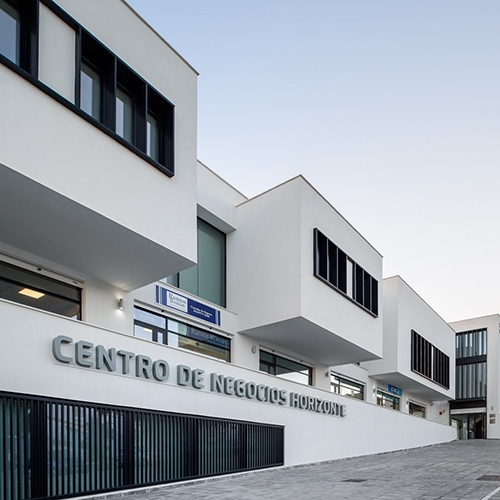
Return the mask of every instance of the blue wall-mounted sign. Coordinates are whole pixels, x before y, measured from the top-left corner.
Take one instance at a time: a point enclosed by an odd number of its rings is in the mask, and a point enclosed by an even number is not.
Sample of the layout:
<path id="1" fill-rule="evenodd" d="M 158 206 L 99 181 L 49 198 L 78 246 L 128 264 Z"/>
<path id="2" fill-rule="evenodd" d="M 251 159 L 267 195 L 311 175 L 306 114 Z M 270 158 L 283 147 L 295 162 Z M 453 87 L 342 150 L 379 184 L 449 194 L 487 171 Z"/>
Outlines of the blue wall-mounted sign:
<path id="1" fill-rule="evenodd" d="M 388 392 L 395 395 L 399 397 L 402 397 L 402 389 L 401 389 L 390 384 L 388 384 Z"/>
<path id="2" fill-rule="evenodd" d="M 216 309 L 194 300 L 172 291 L 162 286 L 156 285 L 156 303 L 166 306 L 185 313 L 193 317 L 206 321 L 220 327 L 221 323 L 220 311 Z"/>

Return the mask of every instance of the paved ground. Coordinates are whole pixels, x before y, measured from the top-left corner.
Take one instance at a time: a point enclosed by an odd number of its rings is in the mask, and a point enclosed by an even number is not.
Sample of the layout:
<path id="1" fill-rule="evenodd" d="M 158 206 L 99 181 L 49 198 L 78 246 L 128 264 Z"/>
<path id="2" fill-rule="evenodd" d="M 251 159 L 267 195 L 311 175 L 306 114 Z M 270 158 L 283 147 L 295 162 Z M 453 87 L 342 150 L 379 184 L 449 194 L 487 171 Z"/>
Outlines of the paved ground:
<path id="1" fill-rule="evenodd" d="M 500 500 L 500 440 L 478 440 L 474 441 L 458 441 L 453 443 L 366 457 L 355 458 L 306 466 L 261 471 L 154 488 L 134 492 L 105 495 L 110 499 L 124 498 L 124 500 L 202 500 L 206 499 L 229 500 L 263 499 L 270 500 L 294 499 L 343 500 L 396 499 L 400 500 L 419 499 L 427 500 L 434 499 Z M 493 480 L 480 480 L 483 475 L 498 476 Z"/>

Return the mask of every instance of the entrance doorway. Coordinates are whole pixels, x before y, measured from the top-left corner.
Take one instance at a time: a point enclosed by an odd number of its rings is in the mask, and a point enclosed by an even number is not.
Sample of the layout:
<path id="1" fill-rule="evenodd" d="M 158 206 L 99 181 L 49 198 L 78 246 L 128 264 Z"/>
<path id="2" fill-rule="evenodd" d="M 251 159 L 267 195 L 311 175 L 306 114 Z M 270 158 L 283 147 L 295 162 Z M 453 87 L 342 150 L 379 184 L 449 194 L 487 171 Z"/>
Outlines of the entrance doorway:
<path id="1" fill-rule="evenodd" d="M 457 439 L 461 440 L 468 439 L 486 439 L 486 413 L 475 413 L 473 414 L 451 415 L 452 422 L 452 426 L 456 428 L 457 432 Z"/>

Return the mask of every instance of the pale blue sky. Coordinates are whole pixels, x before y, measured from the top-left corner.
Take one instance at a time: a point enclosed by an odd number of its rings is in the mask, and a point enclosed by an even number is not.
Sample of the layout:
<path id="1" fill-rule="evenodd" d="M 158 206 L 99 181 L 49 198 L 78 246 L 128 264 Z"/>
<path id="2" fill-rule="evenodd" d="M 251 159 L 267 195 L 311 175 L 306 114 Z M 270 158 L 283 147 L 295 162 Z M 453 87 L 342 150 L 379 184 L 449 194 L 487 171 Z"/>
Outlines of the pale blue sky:
<path id="1" fill-rule="evenodd" d="M 301 173 L 384 255 L 384 276 L 398 274 L 448 321 L 500 312 L 500 149 L 500 1 L 492 0 L 128 0 L 131 5 L 199 72 L 199 159 L 249 197 Z"/>

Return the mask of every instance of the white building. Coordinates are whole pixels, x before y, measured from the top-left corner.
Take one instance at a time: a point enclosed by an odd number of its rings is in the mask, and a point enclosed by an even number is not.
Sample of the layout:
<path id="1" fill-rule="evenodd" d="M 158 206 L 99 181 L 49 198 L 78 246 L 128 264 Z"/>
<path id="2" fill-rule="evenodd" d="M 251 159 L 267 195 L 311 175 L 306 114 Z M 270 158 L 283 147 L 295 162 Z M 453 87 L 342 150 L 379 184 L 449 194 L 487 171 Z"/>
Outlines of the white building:
<path id="1" fill-rule="evenodd" d="M 500 317 L 497 313 L 492 315 L 453 322 L 449 324 L 456 332 L 456 399 L 451 404 L 452 425 L 457 429 L 457 439 L 500 438 L 500 431 L 497 416 L 499 412 L 499 369 L 498 365 L 500 344 L 497 337 L 500 332 Z"/>
<path id="2" fill-rule="evenodd" d="M 197 72 L 121 0 L 75 2 L 70 0 L 0 0 L 0 211 L 0 315 L 2 319 L 0 369 L 0 498 L 12 499 L 69 496 L 279 465 L 293 465 L 450 441 L 456 436 L 447 419 L 430 408 L 434 401 L 447 401 L 453 391 L 453 362 L 448 363 L 448 380 L 410 369 L 408 328 L 431 344 L 431 352 L 451 357 L 449 333 L 435 313 L 399 279 L 387 280 L 382 292 L 382 256 L 301 176 L 249 200 L 196 159 Z M 415 418 L 403 402 L 397 412 L 377 405 L 377 391 L 384 392 L 385 384 L 402 389 L 402 399 L 426 407 L 425 418 Z M 346 380 L 365 383 L 363 398 L 345 397 Z M 407 312 L 418 307 L 416 318 Z"/>

